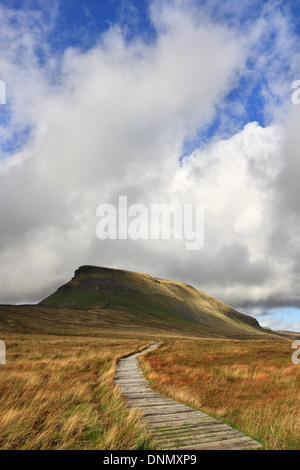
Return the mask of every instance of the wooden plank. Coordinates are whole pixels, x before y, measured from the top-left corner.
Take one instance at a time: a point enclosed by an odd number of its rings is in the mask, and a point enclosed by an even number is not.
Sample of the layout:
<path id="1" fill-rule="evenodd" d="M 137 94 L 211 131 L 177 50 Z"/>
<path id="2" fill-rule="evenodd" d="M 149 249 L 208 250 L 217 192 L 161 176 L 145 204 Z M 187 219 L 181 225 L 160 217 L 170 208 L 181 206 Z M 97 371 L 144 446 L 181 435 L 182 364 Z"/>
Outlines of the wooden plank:
<path id="1" fill-rule="evenodd" d="M 205 433 L 197 435 L 189 436 L 183 436 L 176 438 L 169 438 L 164 441 L 160 440 L 158 445 L 161 447 L 168 447 L 177 448 L 181 446 L 189 445 L 203 444 L 222 441 L 227 440 L 230 438 L 245 437 L 244 434 L 237 431 L 232 431 L 229 435 L 228 430 L 220 431 L 221 432 L 211 434 Z"/>
<path id="2" fill-rule="evenodd" d="M 170 438 L 174 438 L 184 436 L 190 435 L 193 436 L 200 435 L 218 433 L 216 432 L 222 431 L 220 432 L 227 431 L 228 433 L 228 426 L 226 425 L 221 424 L 213 427 L 208 427 L 204 426 L 202 427 L 198 427 L 194 429 L 180 430 L 168 432 L 165 431 L 161 433 L 157 432 L 154 433 L 156 439 L 161 440 L 165 440 Z"/>
<path id="3" fill-rule="evenodd" d="M 169 429 L 173 428 L 174 429 L 179 428 L 183 426 L 187 428 L 194 426 L 207 426 L 210 424 L 215 425 L 220 423 L 220 421 L 212 420 L 214 421 L 203 420 L 199 420 L 192 422 L 193 423 L 187 421 L 186 419 L 181 419 L 183 420 L 178 420 L 169 422 L 167 419 L 166 421 L 159 423 L 148 423 L 145 425 L 156 430 L 161 429 L 161 430 L 165 429 Z"/>
<path id="4" fill-rule="evenodd" d="M 158 422 L 169 420 L 170 422 L 175 421 L 178 419 L 182 420 L 183 418 L 187 421 L 191 420 L 191 419 L 195 420 L 200 421 L 202 416 L 197 414 L 197 412 L 187 412 L 170 414 L 169 416 L 159 416 L 161 415 L 148 416 L 147 419 L 150 423 L 155 422 L 160 423 Z"/>
<path id="5" fill-rule="evenodd" d="M 245 435 L 244 437 L 240 437 L 235 439 L 228 439 L 221 442 L 210 442 L 206 443 L 182 446 L 175 448 L 178 450 L 233 450 L 252 449 L 256 449 L 262 447 L 262 446 L 259 442 L 255 441 Z"/>
<path id="6" fill-rule="evenodd" d="M 145 417 L 158 416 L 163 416 L 167 417 L 169 415 L 175 415 L 185 413 L 183 414 L 190 413 L 194 413 L 193 410 L 187 410 L 178 408 L 174 405 L 175 406 L 168 409 L 158 410 L 156 408 L 156 410 L 152 408 L 151 411 L 144 410 L 141 408 Z"/>

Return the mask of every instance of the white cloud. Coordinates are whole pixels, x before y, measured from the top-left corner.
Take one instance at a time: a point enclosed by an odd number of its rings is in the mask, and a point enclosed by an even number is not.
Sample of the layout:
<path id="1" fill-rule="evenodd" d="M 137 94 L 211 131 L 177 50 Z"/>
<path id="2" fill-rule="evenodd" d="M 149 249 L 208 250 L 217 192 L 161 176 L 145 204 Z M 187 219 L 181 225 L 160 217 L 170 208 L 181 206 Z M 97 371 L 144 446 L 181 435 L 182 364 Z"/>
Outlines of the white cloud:
<path id="1" fill-rule="evenodd" d="M 298 166 L 294 152 L 299 139 L 294 117 L 287 126 L 287 135 L 282 126 L 272 123 L 264 129 L 256 123 L 251 123 L 227 140 L 219 140 L 196 151 L 179 166 L 184 141 L 211 122 L 224 97 L 235 85 L 238 77 L 247 71 L 246 65 L 250 47 L 239 32 L 205 21 L 190 8 L 181 9 L 180 4 L 154 3 L 152 19 L 157 30 L 157 40 L 150 44 L 137 40 L 127 43 L 119 26 L 113 26 L 91 50 L 83 52 L 73 48 L 66 50 L 62 58 L 51 56 L 45 45 L 48 57 L 45 65 L 41 67 L 33 52 L 35 44 L 41 41 L 44 31 L 30 29 L 27 16 L 20 18 L 18 35 L 2 13 L 3 25 L 0 36 L 11 37 L 20 45 L 23 41 L 21 31 L 25 32 L 26 48 L 21 62 L 10 52 L 2 56 L 1 65 L 10 95 L 11 130 L 29 125 L 33 128 L 28 142 L 17 154 L 0 161 L 0 212 L 1 228 L 0 277 L 2 302 L 29 301 L 39 300 L 69 278 L 80 264 L 106 265 L 149 272 L 154 275 L 186 281 L 236 306 L 249 303 L 278 302 L 277 296 L 280 291 L 286 301 L 299 301 L 296 280 L 299 273 L 293 260 L 294 252 L 290 247 L 288 255 L 274 250 L 278 205 L 289 204 L 286 198 L 298 195 L 298 188 L 287 185 L 290 170 Z M 96 237 L 96 208 L 101 202 L 116 203 L 121 194 L 129 195 L 129 202 L 153 203 L 196 202 L 204 204 L 206 213 L 205 246 L 199 253 L 188 253 L 183 248 L 184 243 L 166 242 L 99 241 Z M 298 239 L 297 233 L 290 229 L 285 242 Z M 291 146 L 288 163 L 284 149 Z"/>

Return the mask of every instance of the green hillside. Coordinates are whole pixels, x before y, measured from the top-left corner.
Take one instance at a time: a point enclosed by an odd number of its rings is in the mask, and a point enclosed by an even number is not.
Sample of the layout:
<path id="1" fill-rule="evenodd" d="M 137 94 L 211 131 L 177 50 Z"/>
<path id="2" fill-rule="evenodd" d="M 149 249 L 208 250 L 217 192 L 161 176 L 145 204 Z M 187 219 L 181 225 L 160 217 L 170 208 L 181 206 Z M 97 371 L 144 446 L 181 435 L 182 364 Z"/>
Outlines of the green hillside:
<path id="1" fill-rule="evenodd" d="M 74 278 L 40 303 L 40 307 L 58 307 L 65 310 L 70 308 L 73 312 L 89 310 L 96 318 L 109 313 L 112 321 L 120 322 L 123 317 L 130 316 L 130 326 L 145 324 L 150 328 L 182 328 L 204 336 L 219 337 L 262 337 L 270 335 L 270 331 L 264 330 L 254 318 L 241 313 L 220 301 L 186 284 L 152 277 L 147 274 L 115 269 L 90 266 L 83 266 L 76 270 Z"/>

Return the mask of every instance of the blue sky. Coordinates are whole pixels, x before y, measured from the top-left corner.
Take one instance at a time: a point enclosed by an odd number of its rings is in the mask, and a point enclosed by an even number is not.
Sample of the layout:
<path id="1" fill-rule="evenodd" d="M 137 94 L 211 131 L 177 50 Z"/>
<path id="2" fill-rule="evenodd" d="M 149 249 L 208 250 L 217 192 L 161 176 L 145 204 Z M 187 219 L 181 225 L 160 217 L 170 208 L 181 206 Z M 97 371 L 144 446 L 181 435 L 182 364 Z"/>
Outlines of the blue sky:
<path id="1" fill-rule="evenodd" d="M 101 34 L 109 29 L 111 25 L 117 23 L 127 28 L 127 36 L 128 40 L 137 35 L 142 35 L 148 40 L 156 33 L 149 19 L 149 0 L 119 1 L 121 0 L 87 0 L 74 2 L 74 0 L 66 0 L 62 2 L 53 1 L 49 7 L 43 11 L 44 5 L 41 9 L 42 2 L 37 1 L 11 0 L 2 0 L 1 4 L 18 11 L 22 11 L 26 8 L 32 11 L 42 11 L 43 15 L 47 16 L 51 10 L 56 12 L 55 17 L 55 24 L 52 30 L 48 36 L 48 40 L 55 52 L 62 52 L 68 47 L 78 47 L 83 50 L 86 50 L 93 46 L 98 41 Z"/>
<path id="2" fill-rule="evenodd" d="M 0 216 L 3 224 L 0 236 L 0 280 L 2 287 L 1 302 L 37 301 L 68 279 L 79 264 L 106 265 L 147 272 L 153 275 L 185 281 L 258 318 L 261 323 L 276 328 L 299 329 L 300 297 L 298 291 L 300 274 L 298 186 L 299 108 L 291 105 L 291 83 L 300 78 L 300 3 L 295 0 L 226 0 L 140 0 L 132 1 L 112 0 L 54 1 L 49 4 L 41 0 L 0 0 L 0 77 L 7 85 L 7 105 L 0 105 Z M 120 194 L 126 194 L 135 202 L 200 202 L 206 207 L 205 247 L 195 257 L 175 245 L 104 243 L 100 246 L 95 236 L 95 211 L 98 203 L 116 201 Z M 16 283 L 20 286 L 17 292 L 11 287 Z M 19 268 L 15 270 L 15 259 L 19 259 Z"/>
<path id="3" fill-rule="evenodd" d="M 299 331 L 297 326 L 299 322 L 300 314 L 300 309 L 293 307 L 289 308 L 287 307 L 283 308 L 274 309 L 270 311 L 264 311 L 260 313 L 257 318 L 258 318 L 259 323 L 263 326 L 269 327 L 273 329 L 279 329 L 279 327 L 286 331 L 290 329 L 295 331 Z"/>
<path id="4" fill-rule="evenodd" d="M 41 44 L 37 44 L 35 52 L 41 66 L 45 65 L 48 55 L 62 56 L 68 48 L 76 48 L 87 52 L 95 46 L 113 25 L 119 25 L 127 42 L 131 42 L 139 38 L 147 43 L 155 42 L 157 33 L 150 16 L 152 2 L 148 0 L 105 0 L 101 1 L 87 0 L 76 2 L 72 0 L 59 1 L 55 0 L 46 8 L 42 1 L 24 0 L 1 0 L 0 4 L 18 12 L 26 11 L 37 12 L 42 22 L 50 21 L 51 27 L 46 31 Z M 189 154 L 200 146 L 208 143 L 216 136 L 226 138 L 241 129 L 249 122 L 257 121 L 262 126 L 268 124 L 268 116 L 265 116 L 265 100 L 264 91 L 268 85 L 263 69 L 258 72 L 256 68 L 256 56 L 249 58 L 247 66 L 247 76 L 238 77 L 236 84 L 223 99 L 220 107 L 216 108 L 215 117 L 203 128 L 199 129 L 183 143 L 181 158 Z M 211 13 L 213 21 L 227 26 L 236 32 L 249 28 L 259 18 L 263 9 L 270 10 L 266 17 L 275 10 L 289 17 L 290 34 L 300 35 L 300 6 L 298 0 L 291 0 L 287 2 L 263 0 L 247 1 L 241 4 L 235 0 L 226 2 L 195 0 L 194 4 L 199 11 L 203 8 L 203 14 Z M 264 32 L 257 54 L 271 53 L 278 31 L 271 27 Z M 24 142 L 30 131 L 30 126 L 25 129 L 20 129 L 19 136 L 13 134 L 4 146 L 4 151 L 11 153 L 17 150 Z M 287 75 L 291 75 L 289 59 L 291 54 L 287 53 L 282 59 L 281 72 Z M 0 116 L 0 122 L 10 123 L 8 111 L 3 109 Z M 273 99 L 279 107 L 285 97 L 273 95 Z M 236 102 L 243 106 L 243 113 L 237 113 Z M 229 121 L 229 126 L 224 125 L 224 121 Z M 286 94 L 290 94 L 290 89 L 286 89 Z"/>

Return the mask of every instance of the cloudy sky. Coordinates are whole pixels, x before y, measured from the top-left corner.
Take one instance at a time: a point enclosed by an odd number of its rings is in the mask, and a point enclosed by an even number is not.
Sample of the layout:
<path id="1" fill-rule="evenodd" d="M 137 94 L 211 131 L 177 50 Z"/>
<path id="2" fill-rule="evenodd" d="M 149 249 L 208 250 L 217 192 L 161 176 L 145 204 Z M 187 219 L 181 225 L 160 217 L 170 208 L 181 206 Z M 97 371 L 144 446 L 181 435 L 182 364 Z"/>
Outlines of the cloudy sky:
<path id="1" fill-rule="evenodd" d="M 300 5 L 298 0 L 102 0 L 62 1 L 0 0 L 0 79 L 6 84 L 6 103 L 0 106 L 0 303 L 38 302 L 71 278 L 78 265 L 89 264 L 141 271 L 155 276 L 186 282 L 257 318 L 262 325 L 278 329 L 300 330 L 300 154 L 300 106 L 292 103 L 292 83 L 300 78 Z M 186 251 L 184 240 L 100 240 L 96 235 L 98 204 L 111 203 L 117 207 L 119 195 L 127 195 L 129 204 L 202 204 L 205 212 L 204 245 L 200 251 Z"/>

